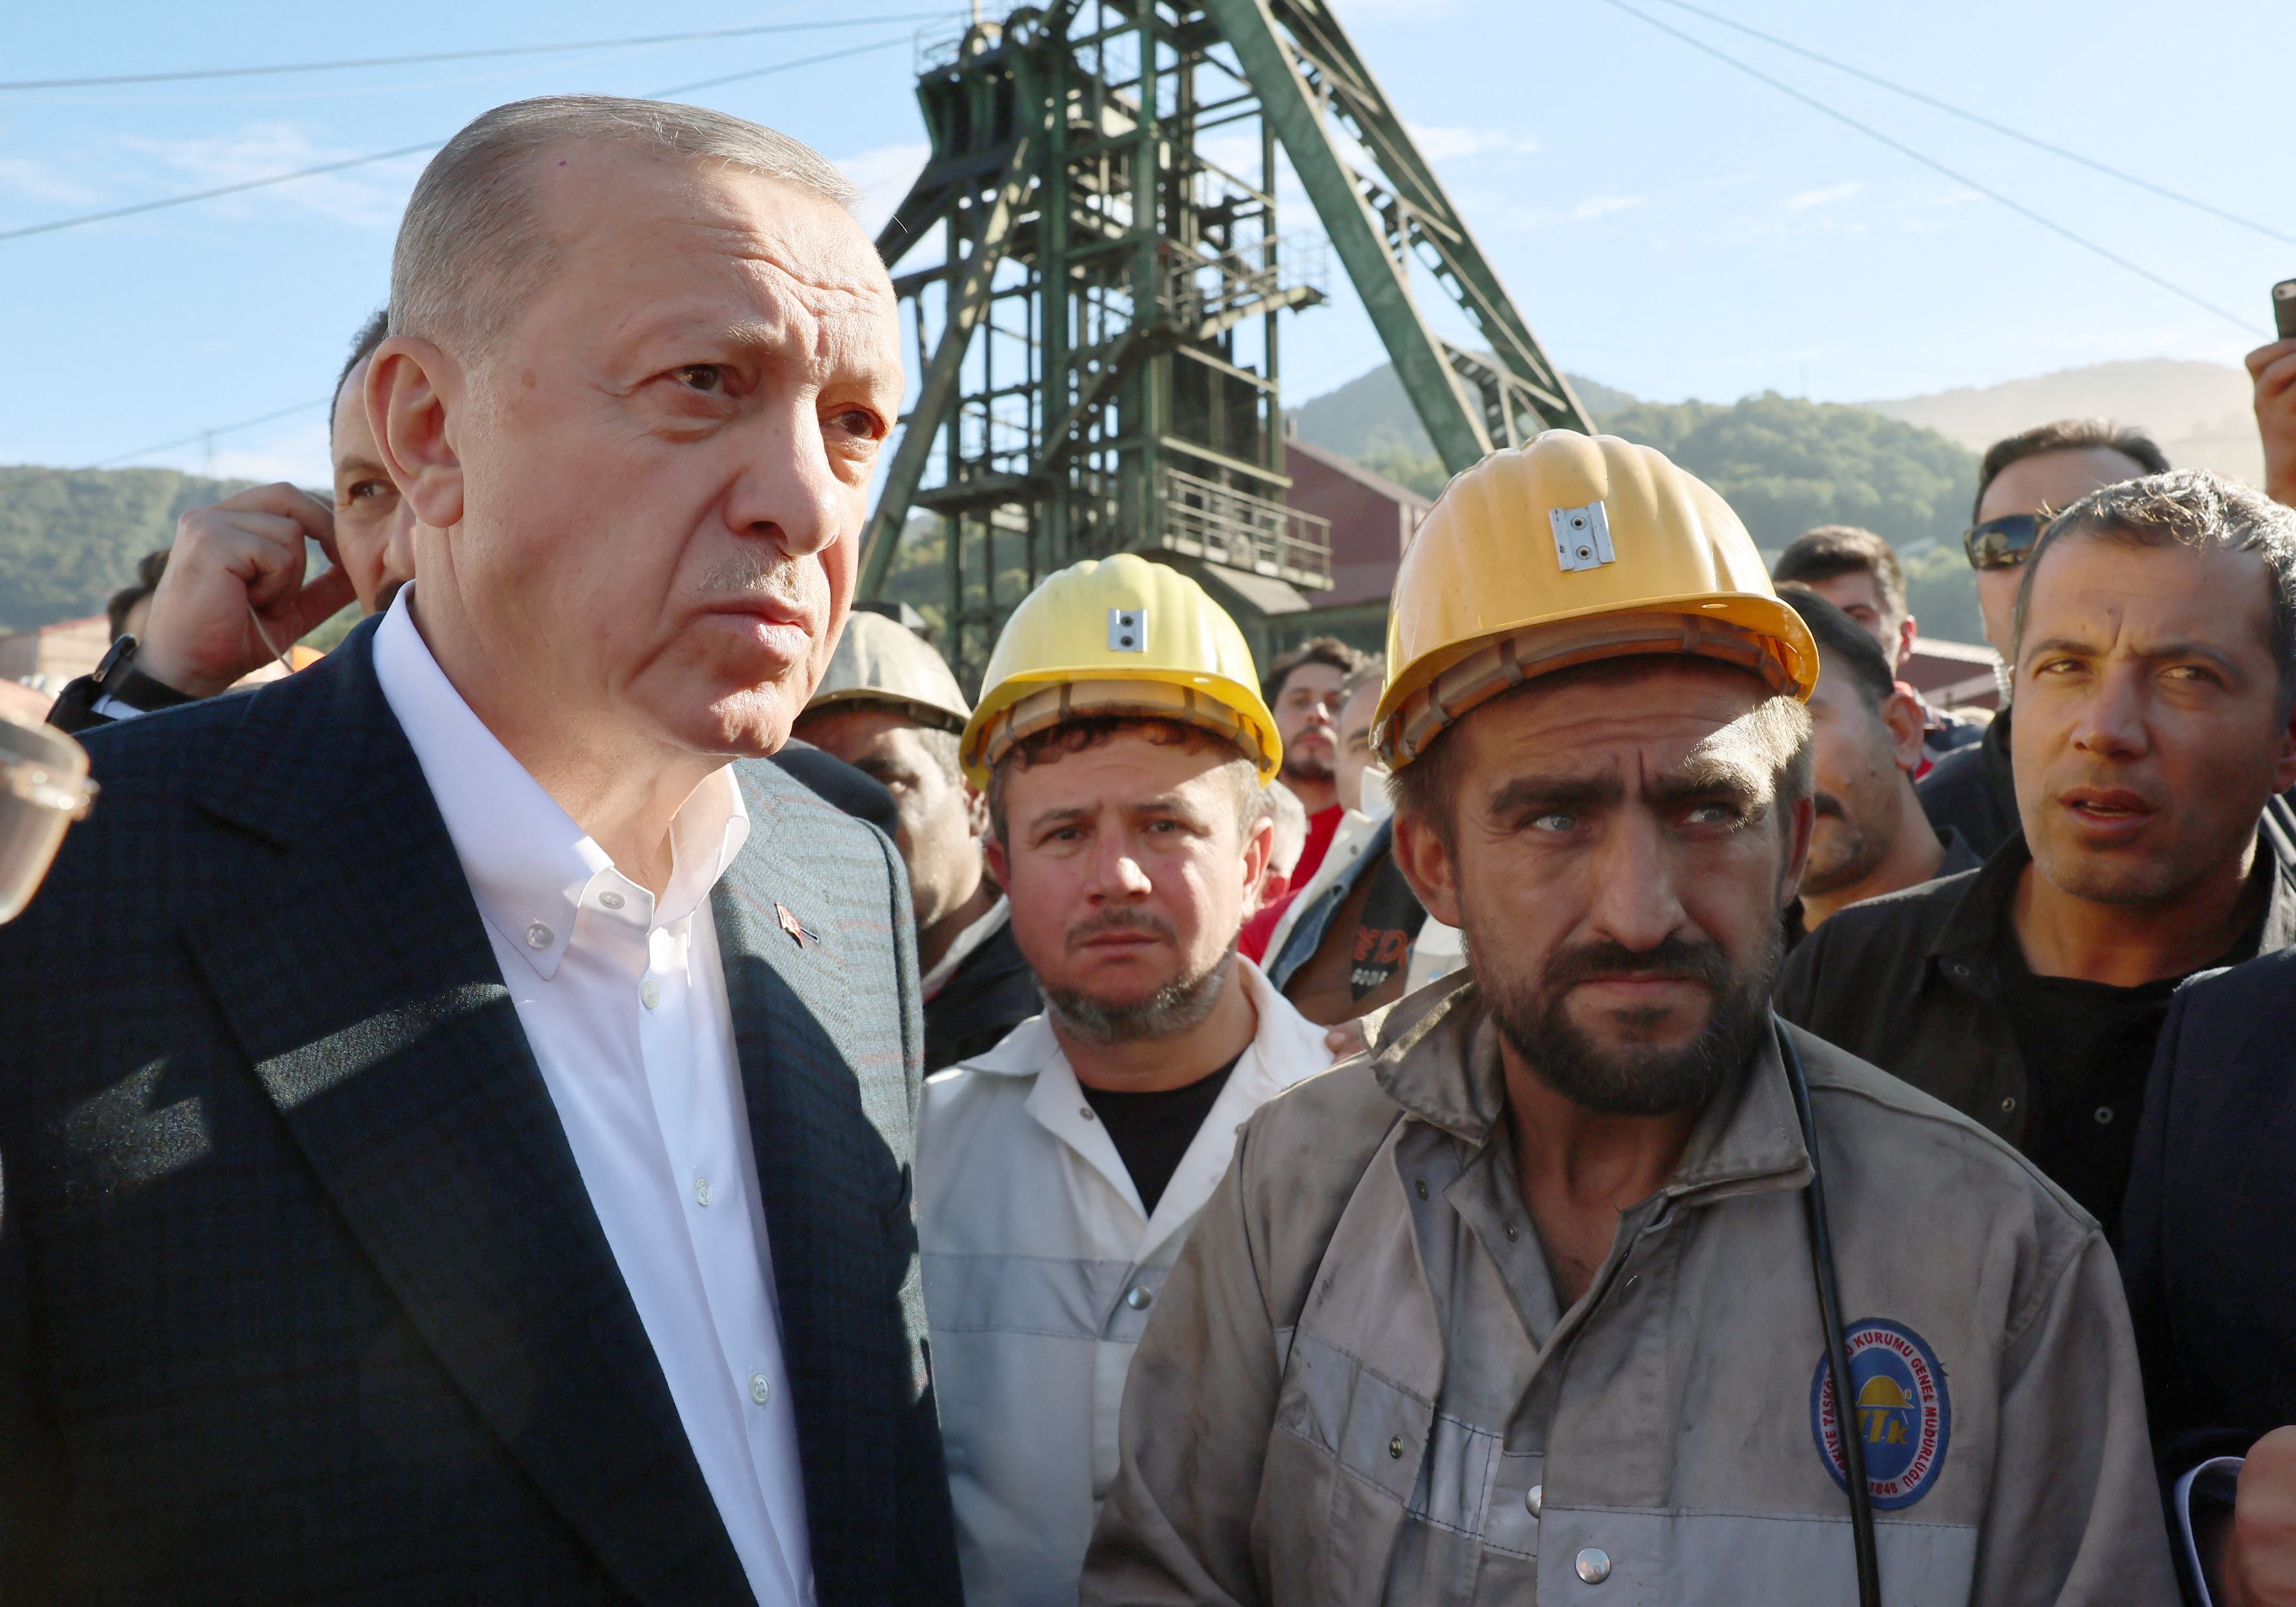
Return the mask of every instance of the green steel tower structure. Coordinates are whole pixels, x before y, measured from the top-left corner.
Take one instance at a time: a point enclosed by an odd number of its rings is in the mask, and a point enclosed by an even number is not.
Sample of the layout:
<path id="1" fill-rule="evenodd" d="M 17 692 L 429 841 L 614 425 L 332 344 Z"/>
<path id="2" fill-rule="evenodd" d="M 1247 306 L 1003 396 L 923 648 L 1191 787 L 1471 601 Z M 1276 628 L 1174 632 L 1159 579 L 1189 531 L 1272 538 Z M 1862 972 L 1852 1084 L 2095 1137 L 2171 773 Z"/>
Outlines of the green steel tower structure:
<path id="1" fill-rule="evenodd" d="M 975 682 L 1004 617 L 1038 577 L 1078 559 L 1136 549 L 1198 570 L 1248 600 L 1256 579 L 1310 592 L 1330 586 L 1328 531 L 1285 504 L 1277 315 L 1323 300 L 1332 257 L 1352 282 L 1443 462 L 1452 471 L 1551 426 L 1587 429 L 1587 419 L 1324 0 L 1061 0 L 1021 8 L 920 50 L 918 90 L 932 156 L 877 242 L 912 313 L 922 383 L 864 544 L 860 595 L 880 594 L 914 514 L 939 515 L 945 552 L 942 646 L 968 685 Z M 1275 202 L 1279 143 L 1316 212 L 1320 231 L 1279 233 Z M 1445 340 L 1427 323 L 1414 267 L 1463 312 L 1479 346 Z"/>

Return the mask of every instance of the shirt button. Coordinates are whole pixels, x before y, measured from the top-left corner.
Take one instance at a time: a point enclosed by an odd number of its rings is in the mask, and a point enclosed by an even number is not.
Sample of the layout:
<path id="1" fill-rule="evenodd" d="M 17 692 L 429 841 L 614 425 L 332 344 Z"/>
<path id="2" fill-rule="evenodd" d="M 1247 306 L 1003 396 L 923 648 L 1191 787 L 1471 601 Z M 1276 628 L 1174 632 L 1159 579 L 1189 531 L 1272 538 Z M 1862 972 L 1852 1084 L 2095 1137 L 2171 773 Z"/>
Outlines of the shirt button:
<path id="1" fill-rule="evenodd" d="M 1091 1122 L 1096 1119 L 1095 1114 L 1092 1108 L 1087 1105 L 1079 1109 L 1080 1119 L 1087 1122 Z"/>
<path id="2" fill-rule="evenodd" d="M 1152 1303 L 1153 1296 L 1151 1291 L 1143 1285 L 1136 1285 L 1128 1291 L 1125 1297 L 1126 1305 L 1136 1311 L 1147 1309 Z"/>
<path id="3" fill-rule="evenodd" d="M 640 995 L 644 1006 L 650 1011 L 657 1008 L 660 1002 L 660 989 L 656 981 L 649 977 L 641 983 Z"/>
<path id="4" fill-rule="evenodd" d="M 1417 1198 L 1423 1201 L 1429 1198 L 1429 1193 L 1427 1185 L 1423 1179 L 1415 1179 L 1414 1183 L 1414 1191 Z"/>
<path id="5" fill-rule="evenodd" d="M 1526 1493 L 1525 1499 L 1526 1509 L 1532 1517 L 1537 1518 L 1541 1517 L 1543 1506 L 1543 1484 L 1533 1484 Z"/>
<path id="6" fill-rule="evenodd" d="M 2114 1119 L 2114 1111 L 2110 1106 L 2099 1106 L 2094 1113 L 2094 1119 L 2097 1125 L 2103 1126 L 2111 1124 Z"/>
<path id="7" fill-rule="evenodd" d="M 767 1404 L 771 1394 L 771 1382 L 763 1373 L 750 1374 L 749 1382 L 749 1391 L 750 1398 L 755 1404 L 761 1406 Z"/>
<path id="8" fill-rule="evenodd" d="M 537 922 L 530 924 L 525 931 L 525 939 L 530 947 L 539 950 L 550 947 L 554 940 L 554 934 L 548 925 Z"/>
<path id="9" fill-rule="evenodd" d="M 1519 1235 L 1519 1231 L 1516 1224 L 1511 1221 L 1503 1224 L 1503 1231 L 1505 1238 L 1511 1242 L 1517 1242 Z"/>
<path id="10" fill-rule="evenodd" d="M 1601 1585 L 1611 1576 L 1611 1562 L 1606 1553 L 1600 1548 L 1587 1547 L 1578 1553 L 1575 1560 L 1575 1571 L 1581 1580 L 1591 1585 Z"/>
<path id="11" fill-rule="evenodd" d="M 705 1177 L 697 1174 L 693 1179 L 693 1188 L 696 1203 L 704 1209 L 710 1205 L 712 1199 L 712 1189 L 709 1180 Z"/>
<path id="12" fill-rule="evenodd" d="M 607 890 L 600 893 L 599 901 L 602 906 L 609 910 L 619 910 L 624 907 L 625 900 L 624 896 L 618 891 Z"/>

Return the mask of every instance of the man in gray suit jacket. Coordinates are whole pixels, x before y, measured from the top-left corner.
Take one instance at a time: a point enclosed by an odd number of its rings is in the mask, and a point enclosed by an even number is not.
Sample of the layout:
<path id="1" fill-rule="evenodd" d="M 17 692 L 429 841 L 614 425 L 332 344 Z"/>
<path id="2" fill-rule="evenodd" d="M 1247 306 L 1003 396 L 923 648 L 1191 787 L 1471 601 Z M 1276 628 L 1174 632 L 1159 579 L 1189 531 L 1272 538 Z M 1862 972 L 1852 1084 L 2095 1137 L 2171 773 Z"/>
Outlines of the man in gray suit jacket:
<path id="1" fill-rule="evenodd" d="M 392 479 L 416 513 L 416 585 L 313 671 L 89 735 L 102 802 L 0 955 L 0 1599 L 954 1603 L 958 1594 L 919 1294 L 908 1173 L 922 1037 L 907 889 L 890 846 L 766 765 L 818 679 L 849 604 L 868 478 L 903 389 L 893 295 L 833 168 L 796 141 L 693 108 L 570 96 L 497 108 L 442 150 L 411 199 L 394 262 L 391 332 L 372 361 L 364 399 Z"/>

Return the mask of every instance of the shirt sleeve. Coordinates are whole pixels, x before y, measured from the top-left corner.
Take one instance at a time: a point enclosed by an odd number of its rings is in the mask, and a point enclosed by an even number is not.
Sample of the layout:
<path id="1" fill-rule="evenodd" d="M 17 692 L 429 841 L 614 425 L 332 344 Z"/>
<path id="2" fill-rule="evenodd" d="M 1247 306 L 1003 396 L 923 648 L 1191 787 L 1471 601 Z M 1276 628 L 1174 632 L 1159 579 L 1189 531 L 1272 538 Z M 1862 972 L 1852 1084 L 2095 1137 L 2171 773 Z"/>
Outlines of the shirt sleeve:
<path id="1" fill-rule="evenodd" d="M 1972 1607 L 2174 1607 L 2179 1602 L 2150 1449 L 2136 1357 L 2118 1272 L 2101 1232 L 2092 1227 L 2083 1237 L 2024 1332 L 2009 1334 L 1991 1502 L 1983 1527 Z"/>

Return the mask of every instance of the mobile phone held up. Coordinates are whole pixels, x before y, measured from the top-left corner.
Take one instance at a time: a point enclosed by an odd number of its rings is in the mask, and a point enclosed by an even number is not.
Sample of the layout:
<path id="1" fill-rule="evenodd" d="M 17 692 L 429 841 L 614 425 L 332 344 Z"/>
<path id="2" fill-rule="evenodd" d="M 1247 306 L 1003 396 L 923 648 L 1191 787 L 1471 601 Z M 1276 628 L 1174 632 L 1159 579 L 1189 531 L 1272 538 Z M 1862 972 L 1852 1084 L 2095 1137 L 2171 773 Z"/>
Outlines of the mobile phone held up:
<path id="1" fill-rule="evenodd" d="M 2283 340 L 2296 339 L 2296 278 L 2277 283 L 2272 290 L 2277 337 Z"/>

